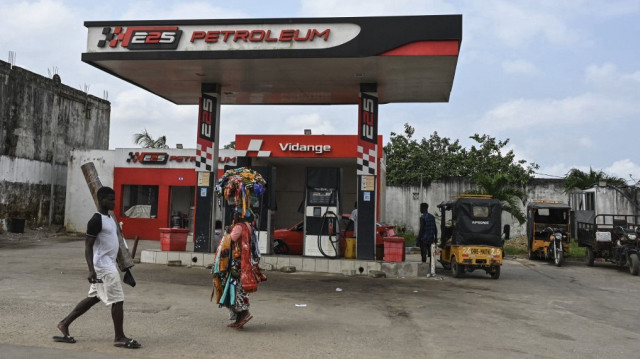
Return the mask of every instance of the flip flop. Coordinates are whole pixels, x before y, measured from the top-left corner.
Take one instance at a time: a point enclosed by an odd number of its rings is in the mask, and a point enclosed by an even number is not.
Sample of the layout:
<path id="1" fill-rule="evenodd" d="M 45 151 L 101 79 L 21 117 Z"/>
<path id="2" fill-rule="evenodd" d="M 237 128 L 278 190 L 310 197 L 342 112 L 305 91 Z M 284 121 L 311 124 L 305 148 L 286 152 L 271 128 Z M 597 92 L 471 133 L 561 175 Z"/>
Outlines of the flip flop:
<path id="1" fill-rule="evenodd" d="M 129 349 L 137 349 L 141 347 L 141 344 L 136 341 L 137 340 L 132 339 L 128 339 L 128 340 L 124 342 L 120 342 L 114 343 L 114 346 L 117 347 Z"/>
<path id="2" fill-rule="evenodd" d="M 253 316 L 249 314 L 239 322 L 237 323 L 236 328 L 237 329 L 243 329 L 243 327 L 249 320 L 253 318 Z"/>
<path id="3" fill-rule="evenodd" d="M 56 342 L 69 343 L 76 343 L 76 341 L 73 337 L 65 335 L 66 336 L 53 336 L 53 340 Z"/>
<path id="4" fill-rule="evenodd" d="M 226 326 L 230 328 L 234 328 L 237 327 L 238 324 L 234 322 L 235 323 L 230 323 L 226 325 Z"/>

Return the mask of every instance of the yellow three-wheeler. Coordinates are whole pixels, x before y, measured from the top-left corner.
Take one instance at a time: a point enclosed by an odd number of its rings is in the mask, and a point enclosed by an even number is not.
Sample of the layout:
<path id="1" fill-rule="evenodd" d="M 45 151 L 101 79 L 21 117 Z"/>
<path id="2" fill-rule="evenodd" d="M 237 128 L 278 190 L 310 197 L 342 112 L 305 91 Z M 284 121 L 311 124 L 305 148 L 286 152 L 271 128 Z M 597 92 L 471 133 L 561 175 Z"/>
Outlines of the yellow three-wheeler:
<path id="1" fill-rule="evenodd" d="M 499 279 L 503 255 L 503 246 L 501 222 L 501 205 L 499 200 L 486 196 L 474 195 L 470 196 L 459 197 L 451 201 L 441 203 L 438 207 L 441 212 L 441 225 L 440 262 L 445 269 L 451 269 L 453 277 L 460 277 L 466 272 L 472 272 L 477 269 L 482 269 L 494 279 Z M 510 227 L 506 225 L 504 229 L 506 239 L 508 239 Z"/>

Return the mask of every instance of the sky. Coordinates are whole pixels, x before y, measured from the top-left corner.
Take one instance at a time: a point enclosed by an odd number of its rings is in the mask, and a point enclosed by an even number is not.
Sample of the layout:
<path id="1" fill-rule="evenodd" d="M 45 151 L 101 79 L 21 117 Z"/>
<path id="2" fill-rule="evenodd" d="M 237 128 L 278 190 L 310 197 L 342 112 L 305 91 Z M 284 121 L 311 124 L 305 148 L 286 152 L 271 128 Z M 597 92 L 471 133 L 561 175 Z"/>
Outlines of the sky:
<path id="1" fill-rule="evenodd" d="M 441 137 L 457 139 L 467 148 L 474 143 L 468 137 L 478 133 L 509 141 L 508 148 L 513 150 L 518 158 L 541 165 L 535 177 L 562 178 L 571 168 L 600 170 L 636 184 L 640 177 L 640 0 L 515 0 L 511 1 L 487 0 L 372 0 L 364 2 L 360 0 L 184 1 L 120 1 L 98 2 L 82 0 L 0 0 L 0 59 L 8 61 L 10 51 L 15 53 L 15 65 L 47 77 L 58 72 L 64 84 L 111 101 L 109 149 L 138 147 L 133 143 L 133 134 L 146 130 L 154 137 L 165 135 L 170 146 L 180 143 L 186 148 L 194 148 L 196 141 L 197 107 L 174 104 L 82 62 L 80 57 L 88 45 L 85 21 L 274 18 L 461 14 L 463 18 L 463 36 L 457 68 L 449 103 L 384 104 L 379 107 L 379 132 L 387 143 L 392 132 L 403 134 L 405 122 L 415 128 L 414 139 L 428 138 L 436 130 Z M 302 134 L 306 128 L 315 134 L 357 134 L 357 105 L 313 106 L 256 106 L 224 105 L 221 110 L 220 145 L 234 141 L 235 134 Z"/>

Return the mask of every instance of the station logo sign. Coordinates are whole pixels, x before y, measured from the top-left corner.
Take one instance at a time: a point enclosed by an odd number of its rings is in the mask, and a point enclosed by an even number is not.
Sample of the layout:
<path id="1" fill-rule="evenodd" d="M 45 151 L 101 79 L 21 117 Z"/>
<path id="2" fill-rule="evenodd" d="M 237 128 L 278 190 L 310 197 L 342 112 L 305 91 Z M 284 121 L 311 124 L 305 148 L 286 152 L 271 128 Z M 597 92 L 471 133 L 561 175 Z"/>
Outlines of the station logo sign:
<path id="1" fill-rule="evenodd" d="M 362 93 L 361 99 L 360 122 L 359 134 L 361 140 L 375 144 L 377 144 L 377 130 L 378 126 L 377 122 L 378 118 L 377 111 L 378 105 L 378 101 L 377 97 Z"/>
<path id="2" fill-rule="evenodd" d="M 109 27 L 104 27 L 102 31 L 104 39 L 98 41 L 97 47 L 102 48 L 108 47 L 115 48 L 119 43 L 121 47 L 131 50 L 173 50 L 177 49 L 180 39 L 182 35 L 182 31 L 177 26 L 161 27 L 130 27 L 126 28 L 119 26 L 113 28 Z"/>
<path id="3" fill-rule="evenodd" d="M 127 163 L 155 164 L 166 164 L 169 158 L 168 153 L 152 152 L 129 152 L 129 158 L 127 159 Z"/>
<path id="4" fill-rule="evenodd" d="M 198 137 L 207 141 L 213 142 L 215 138 L 215 114 L 216 104 L 217 98 L 209 95 L 203 94 L 201 98 L 200 110 L 200 114 L 198 124 Z"/>
<path id="5" fill-rule="evenodd" d="M 339 46 L 348 42 L 357 37 L 361 30 L 359 25 L 346 23 L 328 24 L 306 23 L 308 24 L 257 24 L 251 25 L 241 24 L 163 26 L 129 26 L 95 27 L 89 29 L 89 52 L 118 51 L 126 50 L 149 51 L 167 50 L 182 51 L 223 51 L 268 50 L 323 49 Z"/>
<path id="6" fill-rule="evenodd" d="M 196 161 L 196 156 L 178 155 L 171 155 L 165 152 L 129 152 L 126 162 L 129 163 L 139 163 L 145 165 L 165 165 L 169 162 L 182 163 L 191 163 Z M 221 164 L 232 163 L 236 163 L 236 157 L 231 157 L 228 156 L 224 157 L 219 157 L 217 161 Z"/>

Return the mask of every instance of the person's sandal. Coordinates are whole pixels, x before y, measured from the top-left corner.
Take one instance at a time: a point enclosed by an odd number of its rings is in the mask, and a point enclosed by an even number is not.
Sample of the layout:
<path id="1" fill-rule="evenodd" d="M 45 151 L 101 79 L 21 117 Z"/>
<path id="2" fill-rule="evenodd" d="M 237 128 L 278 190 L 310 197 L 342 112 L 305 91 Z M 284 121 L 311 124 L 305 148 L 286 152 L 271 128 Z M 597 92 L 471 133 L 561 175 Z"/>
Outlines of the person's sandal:
<path id="1" fill-rule="evenodd" d="M 235 327 L 237 329 L 243 329 L 243 327 L 247 322 L 253 318 L 253 317 L 247 310 L 246 313 L 237 323 Z"/>
<path id="2" fill-rule="evenodd" d="M 129 339 L 124 342 L 118 342 L 114 343 L 114 346 L 117 347 L 129 349 L 137 349 L 141 347 L 141 344 L 136 341 L 137 340 L 131 339 Z"/>

